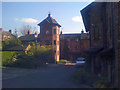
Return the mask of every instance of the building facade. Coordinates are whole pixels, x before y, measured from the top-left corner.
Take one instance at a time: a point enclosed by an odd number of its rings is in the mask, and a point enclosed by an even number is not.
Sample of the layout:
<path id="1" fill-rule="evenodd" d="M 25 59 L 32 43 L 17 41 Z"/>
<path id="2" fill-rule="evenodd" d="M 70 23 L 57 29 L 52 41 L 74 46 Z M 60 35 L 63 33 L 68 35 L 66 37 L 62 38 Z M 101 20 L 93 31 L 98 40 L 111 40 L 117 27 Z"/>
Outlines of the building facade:
<path id="1" fill-rule="evenodd" d="M 10 30 L 7 32 L 8 31 L 3 31 L 3 28 L 0 28 L 0 30 L 2 33 L 2 42 L 6 40 L 10 40 L 10 39 L 18 37 L 16 35 L 12 34 L 12 30 Z"/>
<path id="2" fill-rule="evenodd" d="M 107 77 L 109 82 L 114 86 L 112 87 L 118 87 L 118 83 L 116 83 L 118 79 L 119 65 L 118 66 L 119 61 L 116 56 L 118 55 L 118 47 L 116 41 L 118 37 L 117 33 L 119 30 L 120 29 L 118 25 L 119 25 L 119 18 L 120 14 L 119 9 L 119 5 L 120 3 L 106 2 L 93 2 L 82 10 L 81 11 L 82 15 L 86 30 L 90 32 L 90 49 L 86 52 L 90 55 L 91 59 L 91 68 L 92 72 L 98 73 L 102 75 L 103 76 Z"/>
<path id="3" fill-rule="evenodd" d="M 89 38 L 89 34 L 88 33 L 84 33 L 82 30 L 82 33 L 78 34 L 62 34 L 61 32 L 60 37 L 60 59 L 66 59 L 74 62 L 78 59 L 76 58 L 83 57 L 83 52 L 89 48 L 90 47 Z"/>
<path id="4" fill-rule="evenodd" d="M 42 45 L 51 45 L 54 51 L 55 55 L 55 59 L 56 63 L 59 62 L 60 52 L 60 48 L 59 50 L 60 46 L 60 44 L 59 44 L 60 42 L 59 37 L 60 29 L 61 25 L 58 24 L 56 20 L 52 18 L 51 14 L 49 12 L 48 17 L 38 24 L 39 27 L 40 25 L 40 34 L 38 36 L 38 41 L 41 42 Z"/>
<path id="5" fill-rule="evenodd" d="M 28 30 L 28 33 L 24 36 L 22 36 L 19 38 L 22 42 L 27 43 L 32 41 L 36 42 L 34 41 L 38 40 L 36 41 L 40 43 L 40 45 L 48 45 L 52 46 L 53 50 L 55 54 L 55 61 L 56 63 L 59 62 L 59 59 L 66 59 L 71 61 L 75 61 L 77 58 L 82 57 L 83 51 L 88 49 L 90 47 L 89 40 L 89 33 L 84 33 L 83 31 L 79 34 L 62 34 L 62 30 L 60 35 L 60 29 L 61 25 L 57 23 L 57 21 L 56 20 L 52 18 L 51 14 L 48 14 L 48 17 L 46 18 L 37 25 L 40 26 L 40 33 L 35 37 L 36 34 L 31 34 Z"/>

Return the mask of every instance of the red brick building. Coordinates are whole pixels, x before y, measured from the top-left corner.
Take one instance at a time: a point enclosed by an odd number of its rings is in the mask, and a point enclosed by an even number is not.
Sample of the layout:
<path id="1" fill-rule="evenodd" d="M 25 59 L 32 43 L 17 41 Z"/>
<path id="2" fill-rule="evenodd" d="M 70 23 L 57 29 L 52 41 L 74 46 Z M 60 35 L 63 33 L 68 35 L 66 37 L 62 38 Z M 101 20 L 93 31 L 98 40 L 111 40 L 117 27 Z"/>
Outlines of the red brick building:
<path id="1" fill-rule="evenodd" d="M 87 33 L 83 33 L 83 32 L 80 34 L 60 34 L 60 58 L 62 59 L 66 59 L 72 61 L 76 61 L 76 59 L 83 56 L 83 52 L 89 48 L 90 47 L 89 38 L 89 34 Z"/>
<path id="2" fill-rule="evenodd" d="M 81 11 L 83 19 L 85 25 L 86 31 L 89 31 L 90 35 L 90 49 L 86 52 L 90 55 L 91 59 L 91 69 L 93 72 L 101 74 L 103 76 L 107 77 L 109 82 L 114 86 L 112 87 L 118 87 L 118 83 L 119 83 L 118 79 L 119 69 L 119 65 L 118 52 L 119 54 L 118 47 L 118 41 L 120 40 L 117 40 L 119 35 L 119 33 L 118 33 L 120 29 L 119 26 L 120 18 L 119 20 L 120 12 L 120 3 L 106 2 L 93 2 L 82 10 Z"/>
<path id="3" fill-rule="evenodd" d="M 2 34 L 2 42 L 6 40 L 10 40 L 10 39 L 18 37 L 16 35 L 12 34 L 12 30 L 7 31 L 3 31 L 3 28 L 0 28 L 0 30 Z"/>
<path id="4" fill-rule="evenodd" d="M 59 62 L 59 52 L 60 54 L 59 49 L 60 46 L 59 45 L 60 40 L 59 42 L 59 34 L 61 25 L 58 24 L 56 20 L 52 18 L 50 13 L 49 12 L 48 17 L 38 24 L 40 27 L 40 34 L 38 36 L 38 41 L 41 42 L 42 45 L 52 45 L 53 50 L 54 48 L 55 57 L 55 61 L 58 62 Z"/>
<path id="5" fill-rule="evenodd" d="M 56 20 L 52 18 L 50 14 L 48 14 L 48 17 L 43 20 L 43 21 L 38 24 L 39 27 L 40 25 L 40 33 L 39 35 L 38 33 L 36 38 L 35 36 L 36 34 L 30 34 L 29 30 L 28 32 L 29 33 L 24 36 L 22 36 L 18 39 L 23 40 L 21 41 L 25 43 L 32 41 L 36 41 L 40 43 L 40 45 L 51 45 L 54 50 L 55 56 L 55 61 L 58 62 L 59 62 L 59 59 L 65 59 L 70 60 L 72 61 L 77 59 L 75 58 L 81 57 L 83 51 L 88 49 L 89 47 L 89 35 L 88 33 L 84 33 L 83 30 L 81 34 L 63 34 L 61 33 L 60 35 L 60 29 L 61 25 L 58 24 Z"/>

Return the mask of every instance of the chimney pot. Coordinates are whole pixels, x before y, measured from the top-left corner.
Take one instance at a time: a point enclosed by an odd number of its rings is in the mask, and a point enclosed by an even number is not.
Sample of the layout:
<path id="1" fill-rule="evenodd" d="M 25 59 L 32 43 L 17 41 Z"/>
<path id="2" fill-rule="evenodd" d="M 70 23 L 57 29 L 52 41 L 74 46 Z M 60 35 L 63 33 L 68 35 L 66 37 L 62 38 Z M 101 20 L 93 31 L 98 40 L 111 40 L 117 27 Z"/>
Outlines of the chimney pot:
<path id="1" fill-rule="evenodd" d="M 10 33 L 12 33 L 12 30 L 9 30 Z"/>
<path id="2" fill-rule="evenodd" d="M 51 17 L 51 13 L 49 11 L 48 17 Z"/>
<path id="3" fill-rule="evenodd" d="M 28 35 L 32 34 L 31 33 L 28 29 Z"/>
<path id="4" fill-rule="evenodd" d="M 62 30 L 61 33 L 59 34 L 62 34 Z"/>
<path id="5" fill-rule="evenodd" d="M 0 29 L 3 33 L 3 28 L 0 28 Z"/>
<path id="6" fill-rule="evenodd" d="M 36 35 L 39 33 L 35 32 L 35 36 Z"/>
<path id="7" fill-rule="evenodd" d="M 83 28 L 81 32 L 82 33 L 84 33 Z"/>

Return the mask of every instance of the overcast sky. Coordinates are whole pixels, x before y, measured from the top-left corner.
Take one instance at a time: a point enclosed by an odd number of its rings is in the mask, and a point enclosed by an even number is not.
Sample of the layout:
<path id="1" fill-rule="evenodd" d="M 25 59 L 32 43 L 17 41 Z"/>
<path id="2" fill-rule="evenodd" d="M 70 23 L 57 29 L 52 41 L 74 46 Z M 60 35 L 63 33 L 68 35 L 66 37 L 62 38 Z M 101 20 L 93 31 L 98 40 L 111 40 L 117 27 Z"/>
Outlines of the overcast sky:
<path id="1" fill-rule="evenodd" d="M 51 12 L 53 18 L 62 26 L 61 28 L 64 34 L 65 33 L 81 33 L 82 28 L 84 30 L 85 30 L 82 19 L 80 12 L 80 10 L 81 10 L 93 1 L 93 0 L 89 1 L 91 2 L 3 2 L 2 5 L 2 26 L 5 31 L 8 31 L 10 29 L 14 32 L 14 31 L 16 28 L 19 34 L 19 29 L 24 25 L 30 25 L 37 28 L 35 29 L 39 32 L 40 32 L 39 27 L 36 25 L 47 17 L 49 12 Z"/>

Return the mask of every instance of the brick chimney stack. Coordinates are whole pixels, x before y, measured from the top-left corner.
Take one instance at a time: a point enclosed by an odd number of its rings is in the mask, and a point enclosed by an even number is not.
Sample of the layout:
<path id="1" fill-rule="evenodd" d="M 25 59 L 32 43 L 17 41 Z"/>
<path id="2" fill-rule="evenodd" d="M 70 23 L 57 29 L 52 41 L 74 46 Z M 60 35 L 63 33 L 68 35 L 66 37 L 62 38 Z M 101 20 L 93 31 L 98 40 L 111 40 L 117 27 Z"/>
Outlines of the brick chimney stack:
<path id="1" fill-rule="evenodd" d="M 51 13 L 49 11 L 48 17 L 51 17 Z"/>
<path id="2" fill-rule="evenodd" d="M 12 30 L 9 30 L 10 33 L 12 33 Z"/>
<path id="3" fill-rule="evenodd" d="M 28 29 L 28 35 L 32 34 L 31 33 Z"/>
<path id="4" fill-rule="evenodd" d="M 84 33 L 83 28 L 81 32 L 83 34 Z"/>
<path id="5" fill-rule="evenodd" d="M 3 33 L 3 28 L 0 28 L 0 32 L 1 30 Z"/>
<path id="6" fill-rule="evenodd" d="M 62 31 L 59 33 L 62 34 Z"/>
<path id="7" fill-rule="evenodd" d="M 35 36 L 36 35 L 39 33 L 35 32 Z"/>

